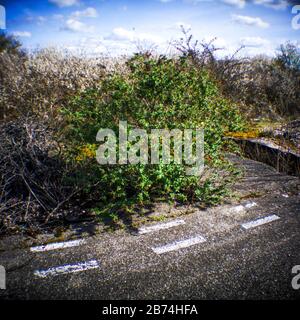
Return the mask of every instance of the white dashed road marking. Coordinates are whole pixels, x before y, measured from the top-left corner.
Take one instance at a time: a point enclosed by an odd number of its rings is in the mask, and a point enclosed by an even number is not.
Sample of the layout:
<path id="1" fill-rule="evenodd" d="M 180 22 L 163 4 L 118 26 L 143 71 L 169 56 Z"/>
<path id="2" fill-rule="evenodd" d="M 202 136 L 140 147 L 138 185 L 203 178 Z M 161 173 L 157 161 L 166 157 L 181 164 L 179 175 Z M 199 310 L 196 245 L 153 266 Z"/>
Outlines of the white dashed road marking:
<path id="1" fill-rule="evenodd" d="M 76 240 L 64 242 L 53 243 L 45 245 L 33 247 L 30 248 L 30 251 L 35 252 L 42 252 L 49 251 L 53 250 L 60 249 L 68 248 L 78 246 L 84 243 L 86 241 L 82 239 L 78 239 L 80 240 Z"/>
<path id="2" fill-rule="evenodd" d="M 45 278 L 48 276 L 55 276 L 64 274 L 73 273 L 100 268 L 99 264 L 97 260 L 92 260 L 88 261 L 75 264 L 70 265 L 66 265 L 54 267 L 44 270 L 35 270 L 34 275 L 40 278 Z"/>
<path id="3" fill-rule="evenodd" d="M 245 210 L 244 206 L 242 205 L 237 205 L 239 206 L 235 206 L 231 208 L 230 207 L 230 211 L 234 213 L 239 213 Z"/>
<path id="4" fill-rule="evenodd" d="M 247 209 L 257 206 L 257 203 L 255 202 L 250 202 L 244 205 L 246 209 L 247 207 Z"/>
<path id="5" fill-rule="evenodd" d="M 155 253 L 160 254 L 176 250 L 189 247 L 197 244 L 205 242 L 206 240 L 205 238 L 199 235 L 188 239 L 177 241 L 174 242 L 163 246 L 157 247 L 152 247 L 152 249 Z"/>
<path id="6" fill-rule="evenodd" d="M 269 223 L 276 220 L 280 219 L 281 218 L 276 215 L 272 215 L 252 221 L 242 224 L 242 226 L 244 229 L 248 229 L 256 227 L 264 224 Z"/>
<path id="7" fill-rule="evenodd" d="M 150 226 L 142 227 L 138 230 L 138 234 L 143 234 L 150 233 L 152 232 L 161 230 L 166 229 L 180 225 L 185 224 L 185 221 L 180 219 L 176 219 L 178 220 L 169 221 L 171 222 L 162 223 Z"/>

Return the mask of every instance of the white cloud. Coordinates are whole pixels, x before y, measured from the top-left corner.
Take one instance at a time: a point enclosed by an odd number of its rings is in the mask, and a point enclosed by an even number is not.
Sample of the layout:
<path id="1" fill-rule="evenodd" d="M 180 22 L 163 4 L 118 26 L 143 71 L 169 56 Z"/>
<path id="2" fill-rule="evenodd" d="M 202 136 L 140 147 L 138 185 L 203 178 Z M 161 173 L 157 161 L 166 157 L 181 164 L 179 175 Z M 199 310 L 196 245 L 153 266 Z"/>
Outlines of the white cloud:
<path id="1" fill-rule="evenodd" d="M 250 26 L 255 26 L 261 28 L 268 28 L 270 24 L 264 21 L 259 17 L 254 17 L 239 15 L 234 15 L 236 14 L 232 15 L 232 19 L 233 21 L 238 23 L 243 24 Z"/>
<path id="2" fill-rule="evenodd" d="M 284 0 L 254 0 L 254 4 L 261 5 L 275 9 L 284 9 L 288 7 L 288 1 Z"/>
<path id="3" fill-rule="evenodd" d="M 112 40 L 116 40 L 123 41 L 123 40 L 128 41 L 133 41 L 134 39 L 134 31 L 131 31 L 120 27 L 118 28 L 114 28 L 112 32 L 106 39 Z"/>
<path id="4" fill-rule="evenodd" d="M 103 53 L 110 56 L 118 56 L 122 54 L 129 54 L 133 53 L 136 49 L 136 45 L 132 42 L 126 41 L 121 41 L 104 39 L 103 37 L 99 36 L 95 37 L 95 36 L 80 38 L 79 42 L 73 43 L 72 51 L 79 52 L 83 52 L 90 56 L 98 56 Z M 67 48 L 70 49 L 70 47 Z"/>
<path id="5" fill-rule="evenodd" d="M 172 2 L 174 0 L 159 0 L 160 2 L 165 3 Z"/>
<path id="6" fill-rule="evenodd" d="M 31 33 L 27 31 L 14 31 L 13 33 L 12 31 L 12 35 L 16 37 L 31 37 Z"/>
<path id="7" fill-rule="evenodd" d="M 270 44 L 270 41 L 266 39 L 264 39 L 260 37 L 243 37 L 245 38 L 241 38 L 240 41 L 241 45 L 243 45 L 247 47 L 261 47 L 266 46 Z"/>
<path id="8" fill-rule="evenodd" d="M 241 9 L 244 8 L 247 2 L 258 5 L 263 5 L 263 6 L 275 9 L 284 9 L 288 7 L 289 3 L 292 4 L 294 0 L 217 0 L 219 1 L 213 0 L 183 0 L 184 2 L 193 4 L 195 5 L 200 3 L 209 2 L 221 2 L 230 5 L 235 6 Z M 159 0 L 162 2 L 170 2 L 167 0 Z"/>
<path id="9" fill-rule="evenodd" d="M 293 1 L 293 0 L 247 0 L 221 0 L 221 2 L 231 5 L 236 6 L 240 8 L 244 8 L 247 2 L 253 3 L 259 5 L 261 5 L 275 9 L 283 9 L 287 7 L 288 7 L 289 3 Z M 215 0 L 186 0 L 184 1 L 189 2 L 195 4 L 203 2 L 212 2 Z"/>
<path id="10" fill-rule="evenodd" d="M 223 3 L 230 5 L 235 6 L 239 8 L 244 8 L 245 4 L 246 4 L 246 0 L 222 0 Z"/>
<path id="11" fill-rule="evenodd" d="M 252 46 L 254 47 L 249 46 L 244 48 L 244 49 L 241 53 L 242 56 L 247 57 L 251 57 L 263 55 L 262 56 L 274 57 L 275 55 L 276 49 L 274 46 L 268 45 L 266 46 L 256 47 Z"/>
<path id="12" fill-rule="evenodd" d="M 79 5 L 79 0 L 49 0 L 50 3 L 52 3 L 61 8 L 65 7 L 69 7 L 77 5 Z"/>
<path id="13" fill-rule="evenodd" d="M 276 50 L 283 40 L 281 39 L 270 39 L 263 38 L 259 36 L 254 36 L 252 37 L 246 37 L 240 38 L 237 42 L 237 44 L 242 45 L 244 45 L 244 49 L 241 52 L 242 56 L 250 56 L 263 55 L 267 56 L 272 57 L 275 55 Z"/>
<path id="14" fill-rule="evenodd" d="M 89 7 L 87 9 L 80 11 L 76 11 L 71 14 L 71 17 L 74 18 L 86 17 L 91 18 L 96 18 L 98 15 L 97 10 L 95 8 Z"/>
<path id="15" fill-rule="evenodd" d="M 94 27 L 92 26 L 87 25 L 84 23 L 74 19 L 68 19 L 65 24 L 65 26 L 61 29 L 64 30 L 75 32 L 85 32 L 90 33 L 94 32 Z"/>
<path id="16" fill-rule="evenodd" d="M 137 41 L 148 41 L 156 43 L 162 42 L 161 38 L 149 33 L 139 33 L 133 30 L 128 30 L 121 27 L 117 28 L 114 28 L 112 32 L 109 36 L 105 37 L 106 40 L 128 41 L 132 42 Z"/>
<path id="17" fill-rule="evenodd" d="M 61 14 L 54 14 L 52 17 L 53 19 L 58 20 L 63 20 L 64 18 L 65 17 Z"/>

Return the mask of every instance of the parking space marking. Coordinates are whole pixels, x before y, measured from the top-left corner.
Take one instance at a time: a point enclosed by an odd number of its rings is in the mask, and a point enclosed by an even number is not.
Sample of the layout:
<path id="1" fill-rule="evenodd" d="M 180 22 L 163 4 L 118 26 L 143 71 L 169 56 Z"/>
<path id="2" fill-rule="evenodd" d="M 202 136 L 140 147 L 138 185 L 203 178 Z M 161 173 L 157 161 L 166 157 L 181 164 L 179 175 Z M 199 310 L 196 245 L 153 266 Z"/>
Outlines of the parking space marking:
<path id="1" fill-rule="evenodd" d="M 51 243 L 49 244 L 40 246 L 32 247 L 30 249 L 31 252 L 43 252 L 60 249 L 68 248 L 78 246 L 84 243 L 86 241 L 82 239 L 77 239 L 79 240 L 75 240 L 64 242 Z"/>
<path id="2" fill-rule="evenodd" d="M 253 207 L 257 206 L 257 203 L 253 201 L 251 202 L 249 202 L 244 205 L 244 207 L 248 209 Z"/>
<path id="3" fill-rule="evenodd" d="M 189 247 L 191 246 L 205 242 L 206 242 L 206 239 L 203 237 L 199 235 L 194 237 L 183 240 L 177 241 L 174 242 L 163 246 L 157 247 L 152 247 L 152 249 L 155 253 L 160 254 Z"/>
<path id="4" fill-rule="evenodd" d="M 245 223 L 241 225 L 245 230 L 249 229 L 265 224 L 269 223 L 277 220 L 281 218 L 276 215 L 269 215 L 269 216 L 252 221 Z"/>
<path id="5" fill-rule="evenodd" d="M 37 277 L 41 278 L 45 278 L 49 276 L 55 276 L 65 274 L 80 272 L 99 268 L 99 264 L 97 260 L 92 260 L 88 261 L 82 262 L 76 264 L 72 264 L 59 266 L 50 268 L 45 270 L 38 270 L 34 271 L 34 275 Z"/>
<path id="6" fill-rule="evenodd" d="M 162 223 L 154 225 L 142 227 L 138 230 L 138 234 L 140 234 L 140 235 L 149 233 L 157 231 L 174 227 L 185 224 L 185 221 L 181 219 L 176 219 L 178 220 L 169 221 L 171 222 Z"/>

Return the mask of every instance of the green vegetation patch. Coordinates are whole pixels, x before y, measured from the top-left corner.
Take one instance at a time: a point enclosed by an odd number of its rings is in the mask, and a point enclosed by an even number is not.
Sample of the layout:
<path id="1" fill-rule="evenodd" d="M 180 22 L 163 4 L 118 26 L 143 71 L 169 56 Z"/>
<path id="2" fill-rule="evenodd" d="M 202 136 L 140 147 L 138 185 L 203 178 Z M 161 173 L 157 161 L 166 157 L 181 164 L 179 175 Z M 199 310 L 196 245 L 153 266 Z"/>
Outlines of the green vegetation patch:
<path id="1" fill-rule="evenodd" d="M 96 204 L 96 213 L 105 215 L 109 213 L 115 216 L 116 212 L 123 211 L 131 213 L 137 205 L 142 205 L 157 200 L 185 202 L 195 201 L 207 204 L 217 204 L 226 193 L 226 186 L 231 179 L 233 168 L 223 159 L 222 150 L 224 132 L 242 130 L 243 122 L 237 108 L 220 95 L 215 84 L 209 77 L 207 72 L 195 67 L 188 58 L 170 59 L 163 56 L 157 58 L 137 53 L 133 58 L 127 60 L 127 72 L 114 71 L 96 86 L 86 90 L 74 97 L 67 107 L 62 110 L 66 123 L 63 134 L 65 138 L 65 158 L 75 169 L 70 179 L 74 184 L 82 186 L 84 195 Z M 205 171 L 201 177 L 185 175 L 185 164 L 177 164 L 173 161 L 169 164 L 99 165 L 95 158 L 97 146 L 96 135 L 100 128 L 108 128 L 118 132 L 119 121 L 128 121 L 128 131 L 134 128 L 140 128 L 149 131 L 153 129 L 187 129 L 204 128 Z"/>

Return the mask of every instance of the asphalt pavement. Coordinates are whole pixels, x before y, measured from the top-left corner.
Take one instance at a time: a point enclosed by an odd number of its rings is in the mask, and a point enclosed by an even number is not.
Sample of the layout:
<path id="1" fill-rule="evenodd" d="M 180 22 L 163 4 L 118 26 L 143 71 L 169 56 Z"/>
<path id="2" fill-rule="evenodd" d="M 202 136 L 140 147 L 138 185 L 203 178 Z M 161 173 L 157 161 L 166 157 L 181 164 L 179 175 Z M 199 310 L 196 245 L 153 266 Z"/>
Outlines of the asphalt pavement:
<path id="1" fill-rule="evenodd" d="M 292 272 L 293 267 L 300 264 L 300 182 L 298 178 L 277 173 L 273 168 L 257 162 L 233 157 L 232 160 L 245 169 L 245 177 L 234 186 L 241 196 L 237 202 L 225 204 L 204 210 L 195 209 L 192 213 L 145 225 L 134 233 L 125 231 L 108 232 L 88 237 L 79 237 L 71 240 L 25 247 L 2 247 L 0 254 L 0 264 L 6 268 L 6 290 L 0 290 L 0 297 L 4 299 L 300 299 L 300 290 L 293 288 L 292 281 L 295 276 Z"/>

